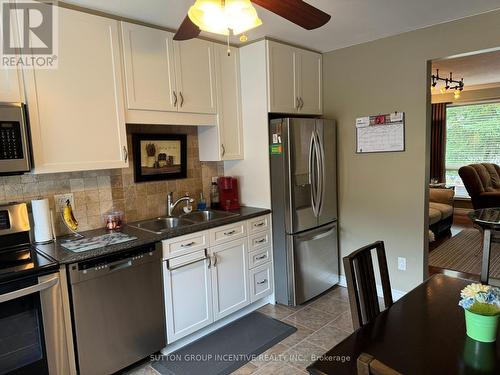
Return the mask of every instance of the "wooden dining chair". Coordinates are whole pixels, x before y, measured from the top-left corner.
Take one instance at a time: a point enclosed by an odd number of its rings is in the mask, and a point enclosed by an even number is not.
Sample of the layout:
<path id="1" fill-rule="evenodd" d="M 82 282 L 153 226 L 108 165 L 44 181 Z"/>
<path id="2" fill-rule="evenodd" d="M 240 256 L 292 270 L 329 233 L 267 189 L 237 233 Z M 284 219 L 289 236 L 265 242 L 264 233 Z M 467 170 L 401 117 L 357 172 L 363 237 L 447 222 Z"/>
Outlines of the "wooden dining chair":
<path id="1" fill-rule="evenodd" d="M 393 303 L 384 244 L 381 240 L 357 250 L 343 258 L 343 262 L 347 281 L 348 292 L 354 329 L 357 329 L 374 319 L 380 312 L 372 256 L 372 250 L 376 250 L 379 267 L 382 286 L 385 308 L 390 307 Z"/>
<path id="2" fill-rule="evenodd" d="M 381 362 L 376 359 L 371 355 L 366 353 L 362 353 L 357 360 L 357 374 L 360 375 L 402 375 L 401 373 L 393 369 Z"/>

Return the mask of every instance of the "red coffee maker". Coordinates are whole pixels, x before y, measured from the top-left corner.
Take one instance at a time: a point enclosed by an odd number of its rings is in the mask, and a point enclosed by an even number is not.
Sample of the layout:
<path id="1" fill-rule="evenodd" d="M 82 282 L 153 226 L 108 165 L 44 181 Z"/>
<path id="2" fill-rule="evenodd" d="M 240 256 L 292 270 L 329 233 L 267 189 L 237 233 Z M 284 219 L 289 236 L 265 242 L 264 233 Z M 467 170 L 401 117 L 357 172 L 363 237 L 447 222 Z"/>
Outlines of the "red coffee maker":
<path id="1" fill-rule="evenodd" d="M 219 200 L 220 208 L 224 210 L 234 210 L 240 208 L 239 200 L 238 187 L 238 183 L 237 179 L 229 176 L 228 176 L 218 178 Z"/>

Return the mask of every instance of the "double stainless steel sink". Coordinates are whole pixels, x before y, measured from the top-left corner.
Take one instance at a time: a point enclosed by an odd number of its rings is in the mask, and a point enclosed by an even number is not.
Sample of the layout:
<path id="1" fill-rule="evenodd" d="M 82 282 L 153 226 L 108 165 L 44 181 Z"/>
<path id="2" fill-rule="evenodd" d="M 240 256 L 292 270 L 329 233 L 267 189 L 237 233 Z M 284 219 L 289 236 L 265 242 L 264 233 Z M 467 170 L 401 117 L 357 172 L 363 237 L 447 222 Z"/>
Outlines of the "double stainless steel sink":
<path id="1" fill-rule="evenodd" d="M 224 211 L 210 210 L 200 210 L 178 216 L 166 217 L 161 217 L 142 221 L 130 224 L 129 225 L 136 228 L 153 233 L 160 234 L 176 228 L 188 226 L 202 223 L 211 222 L 240 215 L 236 213 Z"/>

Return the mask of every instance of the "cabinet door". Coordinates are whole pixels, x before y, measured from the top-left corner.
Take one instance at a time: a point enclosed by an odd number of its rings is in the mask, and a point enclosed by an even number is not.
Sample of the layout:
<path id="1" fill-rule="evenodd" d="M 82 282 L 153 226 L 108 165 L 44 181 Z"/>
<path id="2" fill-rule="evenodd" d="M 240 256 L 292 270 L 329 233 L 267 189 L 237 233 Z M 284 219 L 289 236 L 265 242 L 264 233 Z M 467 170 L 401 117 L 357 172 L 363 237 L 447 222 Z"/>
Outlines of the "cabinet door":
<path id="1" fill-rule="evenodd" d="M 239 60 L 239 52 L 237 48 L 231 48 L 231 56 L 227 55 L 227 46 L 219 44 L 214 44 L 216 64 L 218 103 L 219 125 L 221 148 L 221 160 L 236 160 L 243 159 L 243 136 L 241 106 L 240 71 Z"/>
<path id="2" fill-rule="evenodd" d="M 23 102 L 20 88 L 20 72 L 16 69 L 10 69 L 0 68 L 0 102 Z"/>
<path id="3" fill-rule="evenodd" d="M 173 34 L 165 31 L 128 23 L 121 22 L 127 106 L 128 109 L 135 110 L 171 111 L 177 111 L 176 99 L 173 49 Z"/>
<path id="4" fill-rule="evenodd" d="M 248 275 L 247 246 L 247 239 L 243 238 L 238 240 L 212 248 L 213 259 L 212 278 L 213 291 L 214 313 L 214 320 L 218 320 L 246 306 L 250 303 Z"/>
<path id="5" fill-rule="evenodd" d="M 298 105 L 298 84 L 296 80 L 296 58 L 295 60 L 296 49 L 292 47 L 274 42 L 268 41 L 268 70 L 269 112 L 282 113 L 296 113 Z"/>
<path id="6" fill-rule="evenodd" d="M 217 109 L 216 106 L 216 89 L 214 69 L 214 56 L 213 43 L 198 39 L 193 39 L 188 41 L 174 42 L 175 60 L 176 84 L 179 98 L 178 109 L 181 112 L 215 114 Z"/>
<path id="7" fill-rule="evenodd" d="M 128 167 L 128 160 L 123 98 L 122 75 L 121 71 L 118 21 L 81 12 L 59 8 L 59 54 L 58 68 L 53 70 L 35 70 L 28 85 L 28 90 L 35 168 L 36 173 L 59 172 Z"/>
<path id="8" fill-rule="evenodd" d="M 322 56 L 316 53 L 302 50 L 298 50 L 296 56 L 297 63 L 296 63 L 298 75 L 297 79 L 299 83 L 299 96 L 301 100 L 301 106 L 299 110 L 300 113 L 309 114 L 322 114 Z"/>
<path id="9" fill-rule="evenodd" d="M 166 309 L 167 335 L 167 341 L 169 344 L 198 330 L 208 325 L 213 322 L 211 280 L 209 262 L 207 259 L 205 250 L 201 250 L 190 254 L 172 259 L 164 262 L 165 305 Z"/>

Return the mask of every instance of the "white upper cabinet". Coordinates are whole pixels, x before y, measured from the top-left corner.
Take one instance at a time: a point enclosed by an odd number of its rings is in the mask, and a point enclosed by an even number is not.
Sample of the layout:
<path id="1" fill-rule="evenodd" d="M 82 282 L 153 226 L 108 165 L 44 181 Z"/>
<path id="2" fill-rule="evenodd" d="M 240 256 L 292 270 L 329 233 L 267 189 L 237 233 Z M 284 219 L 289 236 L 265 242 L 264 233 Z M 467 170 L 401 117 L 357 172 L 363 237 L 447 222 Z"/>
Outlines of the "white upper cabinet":
<path id="1" fill-rule="evenodd" d="M 173 34 L 166 31 L 151 28 L 131 23 L 121 22 L 126 90 L 126 101 L 127 109 L 132 110 L 177 111 L 174 61 L 173 46 Z"/>
<path id="2" fill-rule="evenodd" d="M 295 58 L 296 58 L 297 79 L 299 90 L 299 95 L 298 95 L 300 102 L 299 113 L 310 114 L 322 114 L 322 58 L 321 54 L 303 50 L 296 50 Z"/>
<path id="3" fill-rule="evenodd" d="M 240 69 L 239 60 L 239 49 L 232 47 L 230 49 L 230 55 L 227 54 L 227 46 L 218 43 L 214 43 L 215 66 L 216 70 L 217 96 L 218 119 L 216 127 L 200 127 L 198 132 L 199 136 L 199 142 L 200 160 L 205 161 L 239 160 L 244 158 L 243 149 L 243 137 L 241 103 Z"/>
<path id="4" fill-rule="evenodd" d="M 22 95 L 20 81 L 20 72 L 16 69 L 10 69 L 0 68 L 0 102 L 22 102 Z"/>
<path id="5" fill-rule="evenodd" d="M 295 113 L 299 105 L 298 81 L 296 83 L 296 70 L 295 66 L 296 60 L 295 58 L 296 52 L 294 48 L 278 43 L 272 41 L 268 41 L 268 79 L 269 101 L 269 112 L 282 113 Z"/>
<path id="6" fill-rule="evenodd" d="M 321 54 L 308 51 L 272 41 L 268 41 L 268 79 L 269 101 L 269 112 L 277 113 L 304 114 L 322 114 L 322 58 Z"/>
<path id="7" fill-rule="evenodd" d="M 215 114 L 217 109 L 216 102 L 216 89 L 214 69 L 214 50 L 213 43 L 198 39 L 193 39 L 188 41 L 174 42 L 175 60 L 176 81 L 178 100 L 178 110 L 181 112 Z"/>
<path id="8" fill-rule="evenodd" d="M 30 70 L 26 80 L 28 103 L 31 126 L 35 168 L 35 173 L 45 173 L 116 168 L 123 168 L 128 166 L 127 142 L 124 115 L 123 93 L 118 21 L 102 17 L 59 7 L 59 45 L 58 68 L 51 70 Z"/>

